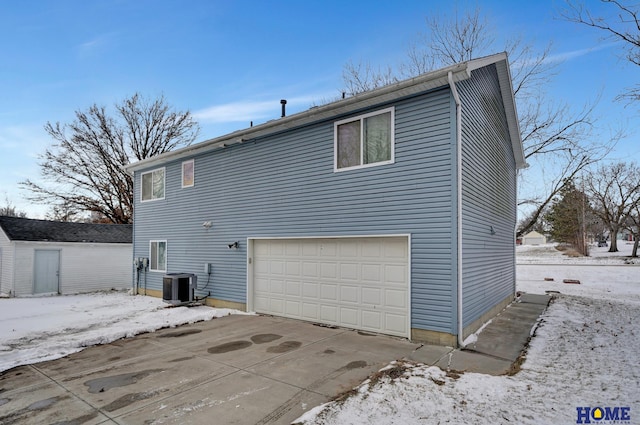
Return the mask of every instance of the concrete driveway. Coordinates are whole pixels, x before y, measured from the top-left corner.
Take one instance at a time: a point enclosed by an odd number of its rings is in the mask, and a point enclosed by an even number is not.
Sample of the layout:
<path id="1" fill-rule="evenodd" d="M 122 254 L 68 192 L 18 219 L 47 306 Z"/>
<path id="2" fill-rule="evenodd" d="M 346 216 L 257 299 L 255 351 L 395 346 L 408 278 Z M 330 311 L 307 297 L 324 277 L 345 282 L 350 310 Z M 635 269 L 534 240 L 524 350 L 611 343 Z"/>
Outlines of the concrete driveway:
<path id="1" fill-rule="evenodd" d="M 279 424 L 290 423 L 306 411 L 357 385 L 392 360 L 408 357 L 421 346 L 402 339 L 368 334 L 351 330 L 323 327 L 304 322 L 264 316 L 235 315 L 209 321 L 161 331 L 90 348 L 62 359 L 16 368 L 0 375 L 0 424 L 68 424 Z M 433 364 L 452 348 L 436 347 L 429 351 Z"/>

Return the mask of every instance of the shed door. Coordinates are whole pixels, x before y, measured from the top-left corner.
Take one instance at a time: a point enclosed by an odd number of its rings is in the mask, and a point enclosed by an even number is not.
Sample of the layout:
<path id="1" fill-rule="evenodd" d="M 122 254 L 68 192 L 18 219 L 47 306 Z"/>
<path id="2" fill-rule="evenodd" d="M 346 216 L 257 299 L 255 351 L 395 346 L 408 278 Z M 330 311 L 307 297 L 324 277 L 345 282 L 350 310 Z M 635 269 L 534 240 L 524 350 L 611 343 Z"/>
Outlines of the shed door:
<path id="1" fill-rule="evenodd" d="M 35 250 L 35 257 L 34 261 L 35 265 L 34 276 L 34 294 L 55 293 L 59 293 L 59 274 L 60 254 L 59 250 Z"/>
<path id="2" fill-rule="evenodd" d="M 249 304 L 257 312 L 405 337 L 409 337 L 409 249 L 407 237 L 360 237 L 354 238 L 285 239 L 255 240 L 253 247 L 254 258 L 253 297 Z"/>

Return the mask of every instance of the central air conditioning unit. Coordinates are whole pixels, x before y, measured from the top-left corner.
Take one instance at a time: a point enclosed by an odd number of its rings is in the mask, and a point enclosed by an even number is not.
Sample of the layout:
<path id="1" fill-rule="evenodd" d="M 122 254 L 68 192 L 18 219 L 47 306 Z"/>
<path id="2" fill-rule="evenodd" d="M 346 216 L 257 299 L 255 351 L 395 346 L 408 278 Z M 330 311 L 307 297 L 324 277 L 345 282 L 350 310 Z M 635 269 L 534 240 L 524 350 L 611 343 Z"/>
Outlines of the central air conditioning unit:
<path id="1" fill-rule="evenodd" d="M 194 294 L 197 287 L 197 277 L 195 274 L 185 273 L 168 273 L 163 278 L 163 301 L 175 305 L 193 302 L 195 298 Z"/>

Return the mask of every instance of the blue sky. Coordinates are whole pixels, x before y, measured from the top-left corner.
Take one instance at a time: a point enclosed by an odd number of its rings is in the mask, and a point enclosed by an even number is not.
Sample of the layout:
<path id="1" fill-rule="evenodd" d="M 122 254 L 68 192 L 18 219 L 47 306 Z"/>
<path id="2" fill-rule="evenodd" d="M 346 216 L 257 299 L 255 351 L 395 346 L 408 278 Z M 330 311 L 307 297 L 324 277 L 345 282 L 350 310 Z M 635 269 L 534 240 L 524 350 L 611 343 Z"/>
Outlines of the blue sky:
<path id="1" fill-rule="evenodd" d="M 217 1 L 107 0 L 91 1 L 43 1 L 1 2 L 0 16 L 0 206 L 6 196 L 18 209 L 27 211 L 30 217 L 43 218 L 48 207 L 31 205 L 17 183 L 27 178 L 38 180 L 37 158 L 52 141 L 42 128 L 46 122 L 71 122 L 75 110 L 87 108 L 94 103 L 109 106 L 137 92 L 152 98 L 162 94 L 178 110 L 191 110 L 201 125 L 200 141 L 280 116 L 280 99 L 288 99 L 288 113 L 300 111 L 338 95 L 342 87 L 342 70 L 347 61 L 368 61 L 375 65 L 396 64 L 404 58 L 409 46 L 425 28 L 425 17 L 437 14 L 453 14 L 456 6 L 449 1 L 279 1 Z M 552 59 L 562 60 L 553 83 L 545 88 L 557 101 L 564 101 L 579 109 L 584 103 L 600 98 L 596 111 L 601 131 L 624 126 L 628 136 L 618 144 L 613 159 L 640 160 L 638 137 L 639 106 L 612 101 L 626 88 L 638 83 L 640 71 L 622 59 L 621 45 L 602 40 L 603 33 L 558 19 L 558 11 L 565 3 L 552 0 L 503 2 L 497 1 L 457 2 L 458 10 L 478 6 L 492 24 L 497 46 L 503 40 L 519 36 L 541 49 L 552 41 Z M 610 10 L 594 0 L 586 0 L 589 7 L 610 14 Z"/>

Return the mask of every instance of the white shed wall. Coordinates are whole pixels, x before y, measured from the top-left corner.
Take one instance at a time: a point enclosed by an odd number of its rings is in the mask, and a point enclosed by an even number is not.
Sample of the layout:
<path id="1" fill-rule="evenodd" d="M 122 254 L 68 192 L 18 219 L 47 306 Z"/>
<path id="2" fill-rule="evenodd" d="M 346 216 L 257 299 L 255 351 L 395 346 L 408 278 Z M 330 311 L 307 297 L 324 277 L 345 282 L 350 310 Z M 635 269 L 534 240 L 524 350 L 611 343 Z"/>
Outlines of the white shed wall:
<path id="1" fill-rule="evenodd" d="M 15 296 L 24 296 L 33 294 L 34 255 L 35 249 L 60 250 L 60 293 L 69 294 L 114 289 L 125 289 L 131 287 L 132 277 L 132 244 L 55 243 L 37 242 L 15 242 Z"/>
<path id="2" fill-rule="evenodd" d="M 11 241 L 6 236 L 2 230 L 0 230 L 0 292 L 9 295 L 13 295 L 13 247 Z"/>
<path id="3" fill-rule="evenodd" d="M 61 253 L 61 293 L 65 294 L 83 292 L 90 292 L 102 290 L 131 288 L 132 283 L 132 244 L 81 244 L 73 244 L 73 246 L 66 246 Z"/>
<path id="4" fill-rule="evenodd" d="M 28 242 L 14 242 L 14 268 L 13 272 L 14 278 L 14 288 L 13 296 L 18 296 L 31 295 L 33 292 L 33 279 L 34 265 L 33 261 L 34 253 L 34 243 Z"/>

